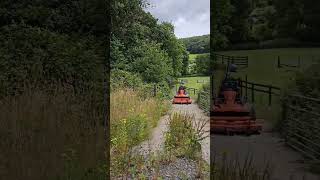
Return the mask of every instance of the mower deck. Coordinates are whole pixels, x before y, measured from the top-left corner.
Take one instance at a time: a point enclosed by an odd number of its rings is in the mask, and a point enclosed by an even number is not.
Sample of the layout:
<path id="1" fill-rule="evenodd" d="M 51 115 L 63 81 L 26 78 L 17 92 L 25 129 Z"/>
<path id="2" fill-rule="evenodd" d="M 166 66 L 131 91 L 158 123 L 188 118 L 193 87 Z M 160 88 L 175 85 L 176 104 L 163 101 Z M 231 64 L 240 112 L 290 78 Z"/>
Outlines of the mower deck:
<path id="1" fill-rule="evenodd" d="M 191 104 L 192 102 L 193 101 L 189 98 L 191 97 L 183 97 L 175 96 L 173 100 L 173 104 Z"/>
<path id="2" fill-rule="evenodd" d="M 243 133 L 247 134 L 251 134 L 260 133 L 258 132 L 262 130 L 262 125 L 257 123 L 256 122 L 252 120 L 250 116 L 238 117 L 232 117 L 226 116 L 228 117 L 216 116 L 212 116 L 210 120 L 211 132 L 211 133 L 224 134 L 243 134 Z"/>

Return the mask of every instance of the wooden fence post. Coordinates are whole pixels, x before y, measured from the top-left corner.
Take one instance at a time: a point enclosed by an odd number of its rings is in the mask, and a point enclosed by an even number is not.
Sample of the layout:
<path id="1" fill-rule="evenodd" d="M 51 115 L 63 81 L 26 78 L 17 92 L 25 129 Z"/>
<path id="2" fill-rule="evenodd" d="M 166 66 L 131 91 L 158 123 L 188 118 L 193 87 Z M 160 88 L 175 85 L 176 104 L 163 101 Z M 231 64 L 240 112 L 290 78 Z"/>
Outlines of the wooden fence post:
<path id="1" fill-rule="evenodd" d="M 281 68 L 280 60 L 280 56 L 278 56 L 278 68 Z"/>
<path id="2" fill-rule="evenodd" d="M 246 87 L 245 93 L 246 91 L 246 98 L 248 98 L 248 83 L 247 74 L 245 78 L 246 85 L 245 89 Z"/>
<path id="3" fill-rule="evenodd" d="M 251 86 L 252 84 L 251 89 L 251 93 L 252 99 L 252 103 L 254 103 L 254 84 L 252 82 Z"/>
<path id="4" fill-rule="evenodd" d="M 154 85 L 154 97 L 156 97 L 157 89 L 155 88 L 157 88 L 155 83 Z"/>
<path id="5" fill-rule="evenodd" d="M 248 57 L 246 57 L 246 67 L 249 67 L 248 61 Z"/>
<path id="6" fill-rule="evenodd" d="M 239 83 L 240 89 L 240 97 L 242 97 L 243 93 L 242 81 L 240 77 L 239 79 Z"/>
<path id="7" fill-rule="evenodd" d="M 271 106 L 272 94 L 271 95 L 272 91 L 272 87 L 270 85 L 269 90 L 269 106 Z"/>

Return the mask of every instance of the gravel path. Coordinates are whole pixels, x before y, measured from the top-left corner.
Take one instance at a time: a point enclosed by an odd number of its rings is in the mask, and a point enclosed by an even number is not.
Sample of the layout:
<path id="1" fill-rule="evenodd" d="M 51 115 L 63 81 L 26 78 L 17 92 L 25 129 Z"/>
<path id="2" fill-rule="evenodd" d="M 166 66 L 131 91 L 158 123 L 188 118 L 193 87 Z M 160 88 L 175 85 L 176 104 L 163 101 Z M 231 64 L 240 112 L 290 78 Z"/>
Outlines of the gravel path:
<path id="1" fill-rule="evenodd" d="M 164 135 L 168 128 L 168 125 L 169 115 L 162 116 L 158 123 L 157 127 L 155 127 L 152 131 L 151 135 L 149 139 L 143 142 L 138 146 L 134 148 L 134 151 L 138 151 L 140 155 L 148 156 L 148 154 L 153 153 L 157 153 L 163 150 L 164 144 Z"/>
<path id="2" fill-rule="evenodd" d="M 168 128 L 167 124 L 169 119 L 169 115 L 164 115 L 159 121 L 157 127 L 154 128 L 151 135 L 149 139 L 143 142 L 138 146 L 133 150 L 139 152 L 139 154 L 147 156 L 150 153 L 156 153 L 163 150 L 164 144 L 164 135 Z M 190 115 L 194 115 L 196 121 L 207 121 L 207 123 L 204 129 L 206 131 L 204 135 L 208 137 L 203 140 L 201 141 L 202 153 L 203 158 L 209 165 L 210 161 L 210 139 L 209 132 L 210 130 L 209 117 L 205 115 L 203 111 L 199 108 L 197 104 L 182 105 L 174 104 L 169 114 L 177 112 L 184 114 L 186 113 Z"/>
<path id="3" fill-rule="evenodd" d="M 251 137 L 241 136 L 231 136 L 215 135 L 211 135 L 211 140 L 213 152 L 211 152 L 212 156 L 216 156 L 216 161 L 218 164 L 220 160 L 223 153 L 227 153 L 228 158 L 234 158 L 239 157 L 239 162 L 244 162 L 248 154 L 252 155 L 254 167 L 261 168 L 265 167 L 265 160 L 270 158 L 271 165 L 273 172 L 273 180 L 320 180 L 319 176 L 308 172 L 306 169 L 307 165 L 302 163 L 304 158 L 299 154 L 290 148 L 285 146 L 284 142 L 277 133 L 273 133 L 267 130 L 258 135 L 250 136 Z"/>
<path id="4" fill-rule="evenodd" d="M 169 164 L 164 164 L 160 165 L 160 172 L 161 176 L 165 179 L 180 179 L 184 178 L 189 179 L 197 179 L 198 171 L 197 163 L 192 160 L 184 158 L 178 158 L 174 161 Z M 134 148 L 133 151 L 142 155 L 147 159 L 150 153 L 158 153 L 163 151 L 164 145 L 164 134 L 168 129 L 168 125 L 169 115 L 164 115 L 159 121 L 157 126 L 152 131 L 150 138 Z M 209 117 L 204 114 L 202 110 L 198 108 L 197 104 L 181 105 L 177 105 L 173 104 L 171 110 L 168 114 L 174 113 L 178 112 L 184 114 L 186 113 L 190 115 L 194 115 L 196 121 L 208 121 L 204 129 L 207 132 L 203 135 L 208 137 L 201 141 L 201 143 L 203 160 L 204 159 L 209 165 L 210 161 L 210 137 L 209 132 L 210 128 L 209 123 Z M 149 172 L 152 177 L 153 172 Z M 209 176 L 208 174 L 204 176 Z"/>

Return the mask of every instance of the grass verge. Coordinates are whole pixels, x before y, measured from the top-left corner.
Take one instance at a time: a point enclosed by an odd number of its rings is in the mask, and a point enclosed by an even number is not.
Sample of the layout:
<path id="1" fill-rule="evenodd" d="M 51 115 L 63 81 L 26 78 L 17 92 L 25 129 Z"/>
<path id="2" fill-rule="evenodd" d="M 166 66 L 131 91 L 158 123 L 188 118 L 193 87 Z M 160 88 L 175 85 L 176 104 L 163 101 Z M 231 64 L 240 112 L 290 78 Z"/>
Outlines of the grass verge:
<path id="1" fill-rule="evenodd" d="M 145 98 L 141 97 L 140 92 L 129 89 L 122 89 L 120 90 L 116 90 L 111 93 L 111 112 L 110 116 L 111 130 L 111 173 L 113 177 L 123 175 L 130 174 L 129 170 L 132 164 L 139 164 L 140 161 L 138 156 L 133 156 L 131 153 L 132 148 L 148 138 L 151 131 L 157 124 L 159 119 L 169 110 L 169 103 L 160 99 L 151 97 Z"/>

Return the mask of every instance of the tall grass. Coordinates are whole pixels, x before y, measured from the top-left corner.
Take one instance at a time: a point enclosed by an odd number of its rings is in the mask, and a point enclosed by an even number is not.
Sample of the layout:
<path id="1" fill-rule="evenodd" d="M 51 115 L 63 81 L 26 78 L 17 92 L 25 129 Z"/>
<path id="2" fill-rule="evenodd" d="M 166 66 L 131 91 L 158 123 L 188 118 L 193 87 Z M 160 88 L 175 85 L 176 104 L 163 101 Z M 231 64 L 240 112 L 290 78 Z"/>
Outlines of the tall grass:
<path id="1" fill-rule="evenodd" d="M 211 171 L 211 178 L 209 179 L 216 180 L 270 180 L 272 176 L 272 170 L 269 162 L 265 162 L 265 167 L 261 169 L 255 167 L 254 162 L 253 164 L 254 158 L 253 160 L 252 154 L 248 153 L 244 160 L 244 162 L 240 162 L 240 161 L 237 157 L 233 159 L 228 158 L 227 154 L 225 152 L 220 162 L 216 160 L 215 156 L 211 157 L 213 158 L 213 163 L 210 167 Z"/>
<path id="2" fill-rule="evenodd" d="M 106 164 L 104 135 L 103 127 L 101 122 L 102 116 L 100 105 L 96 105 L 98 101 L 94 95 L 76 95 L 72 89 L 66 86 L 55 85 L 41 90 L 30 86 L 25 88 L 21 94 L 13 96 L 5 97 L 0 100 L 0 143 L 1 153 L 0 158 L 2 167 L 0 169 L 10 169 L 7 171 L 0 171 L 0 176 L 6 179 L 18 179 L 18 177 L 26 177 L 23 179 L 66 179 L 70 180 L 77 179 L 103 179 L 107 170 L 103 169 Z"/>
<path id="3" fill-rule="evenodd" d="M 141 92 L 128 89 L 122 89 L 118 90 L 114 90 L 111 94 L 111 115 L 110 113 L 111 121 L 110 119 L 111 127 L 111 170 L 112 176 L 118 176 L 127 174 L 130 167 L 138 157 L 132 154 L 131 150 L 137 145 L 148 138 L 152 129 L 157 125 L 159 119 L 167 112 L 169 107 L 169 103 L 163 100 L 153 97 L 145 98 L 141 96 Z"/>
<path id="4" fill-rule="evenodd" d="M 179 157 L 183 156 L 189 158 L 193 159 L 198 158 L 201 156 L 200 151 L 201 153 L 200 137 L 198 137 L 198 133 L 194 128 L 192 123 L 194 118 L 192 116 L 175 113 L 170 117 L 169 124 L 169 129 L 167 133 L 166 131 L 165 138 L 165 147 L 166 149 L 171 155 Z"/>
<path id="5" fill-rule="evenodd" d="M 207 163 L 202 159 L 202 155 L 201 146 L 200 142 L 204 139 L 208 137 L 205 134 L 204 128 L 207 122 L 203 120 L 201 121 L 195 121 L 195 115 L 174 113 L 170 117 L 168 126 L 169 128 L 165 135 L 165 152 L 168 157 L 168 161 L 172 161 L 177 158 L 185 157 L 189 159 L 195 160 L 197 164 L 197 177 L 201 179 L 205 178 L 209 171 Z"/>

